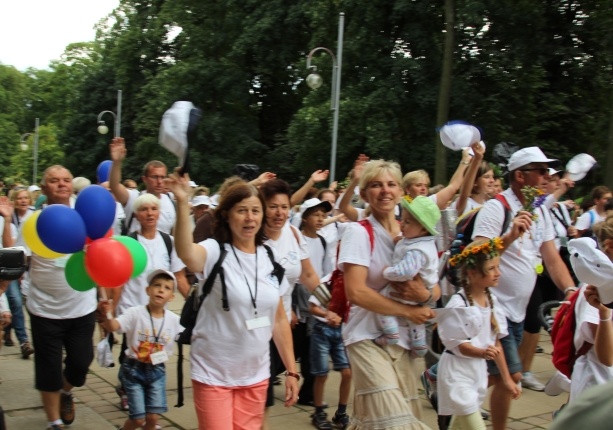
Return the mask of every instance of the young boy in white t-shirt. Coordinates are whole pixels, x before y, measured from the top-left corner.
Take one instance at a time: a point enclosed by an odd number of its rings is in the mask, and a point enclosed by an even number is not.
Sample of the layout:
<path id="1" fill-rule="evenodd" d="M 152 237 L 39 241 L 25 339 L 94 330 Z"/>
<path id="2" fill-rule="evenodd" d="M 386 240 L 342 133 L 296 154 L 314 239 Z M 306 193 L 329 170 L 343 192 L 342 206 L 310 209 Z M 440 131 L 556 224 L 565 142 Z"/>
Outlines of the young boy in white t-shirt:
<path id="1" fill-rule="evenodd" d="M 108 331 L 118 331 L 127 335 L 128 347 L 125 358 L 121 365 L 120 378 L 128 397 L 129 415 L 121 430 L 131 430 L 139 428 L 154 429 L 161 414 L 167 412 L 165 363 L 171 354 L 175 339 L 183 329 L 179 322 L 179 316 L 165 309 L 166 304 L 174 298 L 174 294 L 177 289 L 177 280 L 172 272 L 160 269 L 151 272 L 147 278 L 148 284 L 146 291 L 150 302 L 145 306 L 137 306 L 130 308 L 116 319 L 106 319 L 113 306 L 107 301 L 100 302 L 103 318 L 102 326 Z"/>
<path id="2" fill-rule="evenodd" d="M 383 272 L 383 277 L 389 281 L 400 282 L 412 280 L 418 273 L 429 290 L 438 282 L 438 254 L 434 238 L 438 234 L 435 227 L 441 216 L 438 206 L 429 197 L 419 196 L 413 199 L 409 196 L 404 196 L 401 200 L 402 212 L 401 227 L 402 237 L 397 238 L 391 267 L 386 267 Z M 394 316 L 384 315 L 378 315 L 383 334 L 374 340 L 378 345 L 395 344 L 399 341 L 398 319 Z M 413 354 L 417 356 L 424 356 L 427 351 L 425 327 L 407 321 L 409 328 L 409 346 Z M 388 296 L 391 287 L 387 286 L 381 291 L 384 295 Z"/>

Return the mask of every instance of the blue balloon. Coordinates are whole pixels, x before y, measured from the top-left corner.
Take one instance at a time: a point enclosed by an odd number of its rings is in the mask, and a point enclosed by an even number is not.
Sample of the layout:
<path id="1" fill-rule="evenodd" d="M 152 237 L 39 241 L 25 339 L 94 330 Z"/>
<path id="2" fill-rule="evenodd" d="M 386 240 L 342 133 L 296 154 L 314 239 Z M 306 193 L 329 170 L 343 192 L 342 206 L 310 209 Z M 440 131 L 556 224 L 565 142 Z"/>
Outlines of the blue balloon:
<path id="1" fill-rule="evenodd" d="M 108 160 L 105 160 L 98 165 L 97 170 L 97 180 L 98 184 L 100 184 L 104 182 L 109 181 L 111 165 L 112 165 L 112 161 Z"/>
<path id="2" fill-rule="evenodd" d="M 57 204 L 53 204 L 43 209 L 37 221 L 36 229 L 39 237 L 45 246 L 54 251 L 59 253 L 68 254 L 79 252 L 84 248 L 86 237 L 86 228 L 82 218 L 76 211 L 65 205 Z"/>
<path id="3" fill-rule="evenodd" d="M 75 210 L 81 217 L 84 223 L 88 237 L 93 240 L 101 238 L 105 236 L 114 223 L 116 210 L 116 203 L 113 197 L 109 191 L 100 185 L 90 185 L 82 190 L 78 195 L 75 205 Z"/>

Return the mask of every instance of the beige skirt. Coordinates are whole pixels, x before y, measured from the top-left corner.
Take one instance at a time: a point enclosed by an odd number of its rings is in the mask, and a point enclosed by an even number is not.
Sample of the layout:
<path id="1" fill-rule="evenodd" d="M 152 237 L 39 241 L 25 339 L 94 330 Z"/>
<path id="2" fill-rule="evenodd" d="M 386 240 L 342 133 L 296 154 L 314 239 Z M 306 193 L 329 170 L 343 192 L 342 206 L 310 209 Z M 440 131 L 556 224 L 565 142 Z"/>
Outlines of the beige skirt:
<path id="1" fill-rule="evenodd" d="M 378 346 L 371 340 L 364 340 L 347 346 L 347 350 L 351 367 L 355 393 L 353 405 L 353 414 L 349 429 L 362 430 L 396 430 L 429 429 L 429 427 L 420 421 L 421 415 L 421 406 L 417 393 L 417 386 L 412 367 L 413 363 L 408 351 L 396 345 Z"/>

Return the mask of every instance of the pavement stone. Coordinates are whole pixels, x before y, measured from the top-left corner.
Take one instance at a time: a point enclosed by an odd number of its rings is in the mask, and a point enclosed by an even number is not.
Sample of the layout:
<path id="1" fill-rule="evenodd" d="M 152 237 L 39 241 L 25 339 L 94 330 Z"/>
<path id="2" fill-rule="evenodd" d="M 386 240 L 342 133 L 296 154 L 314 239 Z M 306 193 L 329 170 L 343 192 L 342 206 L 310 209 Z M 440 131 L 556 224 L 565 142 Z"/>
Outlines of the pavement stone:
<path id="1" fill-rule="evenodd" d="M 3 347 L 0 351 L 0 377 L 3 381 L 0 385 L 0 405 L 4 409 L 7 428 L 13 430 L 46 429 L 46 422 L 39 394 L 33 387 L 34 359 L 22 360 L 18 347 Z M 76 419 L 69 430 L 98 430 L 117 429 L 127 417 L 127 412 L 119 410 L 119 399 L 115 392 L 118 368 L 102 369 L 94 362 L 91 366 L 86 385 L 75 389 L 76 407 Z M 512 402 L 509 422 L 507 428 L 516 430 L 545 429 L 550 425 L 552 412 L 560 408 L 567 396 L 550 397 L 543 393 L 524 389 L 522 396 L 519 400 Z M 167 391 L 169 411 L 161 417 L 160 423 L 164 429 L 197 430 L 197 422 L 189 378 L 185 377 L 185 406 L 178 408 L 174 407 L 177 398 L 176 355 L 171 358 L 169 365 Z M 276 405 L 269 410 L 268 429 L 273 430 L 292 429 L 299 430 L 314 429 L 309 419 L 314 409 L 299 405 L 287 409 L 282 405 L 283 386 L 275 386 Z M 549 336 L 544 332 L 540 344 L 546 352 L 535 355 L 532 372 L 544 383 L 554 372 L 551 363 L 551 342 Z M 327 414 L 332 415 L 335 410 L 340 378 L 337 372 L 331 372 L 326 386 L 325 399 L 330 405 Z M 436 416 L 420 387 L 419 393 L 422 400 L 423 421 L 433 429 L 437 429 Z M 179 313 L 184 300 L 178 299 L 171 303 L 170 309 Z M 423 360 L 419 360 L 414 374 L 417 379 L 424 368 Z M 184 374 L 189 376 L 189 361 L 184 363 Z M 113 348 L 116 359 L 120 348 Z M 99 339 L 99 333 L 95 332 L 95 344 Z M 484 408 L 489 411 L 489 404 L 486 400 Z M 491 430 L 491 423 L 486 420 L 487 428 Z"/>

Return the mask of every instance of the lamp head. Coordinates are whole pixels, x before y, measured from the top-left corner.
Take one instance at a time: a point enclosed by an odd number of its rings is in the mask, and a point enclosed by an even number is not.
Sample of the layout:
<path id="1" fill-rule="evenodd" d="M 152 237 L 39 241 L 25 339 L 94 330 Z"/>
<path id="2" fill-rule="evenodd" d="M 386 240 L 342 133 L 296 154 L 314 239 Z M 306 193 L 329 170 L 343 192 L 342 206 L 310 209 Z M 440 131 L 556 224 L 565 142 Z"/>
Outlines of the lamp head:
<path id="1" fill-rule="evenodd" d="M 99 133 L 104 135 L 108 133 L 109 130 L 104 121 L 99 121 L 97 130 L 98 130 Z"/>
<path id="2" fill-rule="evenodd" d="M 315 90 L 321 87 L 323 83 L 323 80 L 321 76 L 316 72 L 309 74 L 306 79 L 306 83 L 310 88 Z"/>

